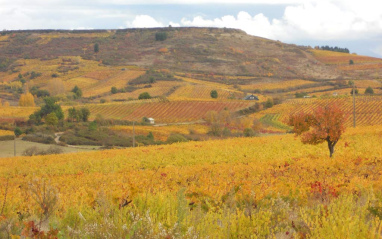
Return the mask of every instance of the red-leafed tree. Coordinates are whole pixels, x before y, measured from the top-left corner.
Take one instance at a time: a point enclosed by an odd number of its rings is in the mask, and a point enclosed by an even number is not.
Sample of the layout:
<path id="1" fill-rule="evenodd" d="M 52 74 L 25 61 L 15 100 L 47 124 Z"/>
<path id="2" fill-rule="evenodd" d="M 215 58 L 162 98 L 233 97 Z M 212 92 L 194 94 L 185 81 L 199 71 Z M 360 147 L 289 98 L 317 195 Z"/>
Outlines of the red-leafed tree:
<path id="1" fill-rule="evenodd" d="M 324 107 L 318 107 L 312 114 L 300 113 L 290 115 L 288 122 L 287 121 L 288 125 L 293 126 L 293 130 L 296 136 L 301 136 L 301 141 L 305 144 L 311 144 L 315 145 L 327 141 L 330 154 L 331 158 L 334 152 L 334 148 L 340 138 L 342 134 L 345 130 L 344 124 L 346 119 L 344 114 L 340 107 L 334 104 Z"/>

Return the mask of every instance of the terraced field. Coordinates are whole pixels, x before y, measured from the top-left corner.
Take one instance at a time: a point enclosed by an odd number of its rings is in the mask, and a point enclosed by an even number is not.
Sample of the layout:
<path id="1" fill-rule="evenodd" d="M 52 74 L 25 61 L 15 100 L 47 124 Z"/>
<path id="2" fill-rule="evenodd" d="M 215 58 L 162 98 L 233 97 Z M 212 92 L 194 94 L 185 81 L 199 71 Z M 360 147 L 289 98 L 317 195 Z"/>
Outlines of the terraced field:
<path id="1" fill-rule="evenodd" d="M 350 127 L 353 123 L 353 108 L 352 97 L 331 97 L 333 98 L 321 99 L 316 99 L 312 98 L 306 99 L 294 99 L 285 101 L 283 104 L 275 106 L 257 114 L 254 114 L 255 117 L 259 118 L 272 115 L 278 115 L 277 120 L 282 123 L 288 119 L 289 115 L 295 113 L 303 111 L 304 112 L 311 112 L 319 106 L 324 106 L 328 104 L 335 104 L 339 105 L 344 112 L 347 117 L 346 125 Z M 356 119 L 357 125 L 361 126 L 382 125 L 382 96 L 356 96 Z"/>
<path id="2" fill-rule="evenodd" d="M 91 118 L 94 118 L 98 114 L 105 116 L 103 117 L 128 120 L 140 121 L 144 117 L 153 117 L 157 123 L 186 122 L 199 120 L 203 118 L 208 111 L 215 111 L 219 112 L 225 109 L 232 111 L 235 111 L 250 106 L 253 102 L 237 101 L 222 102 L 218 101 L 213 102 L 207 101 L 174 101 L 170 102 L 139 103 L 133 104 L 101 104 L 87 105 L 91 112 Z"/>

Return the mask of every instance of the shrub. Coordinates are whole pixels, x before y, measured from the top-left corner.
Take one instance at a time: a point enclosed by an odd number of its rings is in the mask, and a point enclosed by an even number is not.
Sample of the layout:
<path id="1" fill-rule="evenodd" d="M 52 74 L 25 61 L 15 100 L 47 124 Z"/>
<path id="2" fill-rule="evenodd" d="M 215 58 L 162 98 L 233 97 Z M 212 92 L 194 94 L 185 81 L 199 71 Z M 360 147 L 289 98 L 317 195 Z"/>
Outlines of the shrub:
<path id="1" fill-rule="evenodd" d="M 225 127 L 222 132 L 222 135 L 226 137 L 231 136 L 231 130 L 229 128 Z"/>
<path id="2" fill-rule="evenodd" d="M 118 93 L 118 92 L 117 88 L 113 86 L 112 88 L 111 86 L 111 93 L 114 94 Z"/>
<path id="3" fill-rule="evenodd" d="M 218 123 L 213 123 L 210 125 L 210 129 L 209 134 L 213 135 L 214 136 L 221 136 L 222 134 L 222 128 L 220 124 Z"/>
<path id="4" fill-rule="evenodd" d="M 51 136 L 44 135 L 40 134 L 30 134 L 23 137 L 22 140 L 46 144 L 55 144 L 55 141 L 53 137 Z"/>
<path id="5" fill-rule="evenodd" d="M 48 154 L 59 154 L 63 153 L 63 149 L 57 146 L 51 146 L 45 151 L 47 155 Z"/>
<path id="6" fill-rule="evenodd" d="M 14 140 L 14 135 L 3 135 L 5 136 L 0 136 L 0 141 L 3 141 Z"/>
<path id="7" fill-rule="evenodd" d="M 155 35 L 155 40 L 158 41 L 163 41 L 167 39 L 167 33 L 165 32 L 157 32 Z"/>
<path id="8" fill-rule="evenodd" d="M 23 133 L 19 127 L 16 127 L 14 131 L 15 136 L 17 137 L 21 135 Z"/>
<path id="9" fill-rule="evenodd" d="M 144 92 L 140 94 L 138 98 L 139 99 L 151 99 L 152 98 L 150 94 L 148 92 Z"/>
<path id="10" fill-rule="evenodd" d="M 71 92 L 73 92 L 75 96 L 75 97 L 73 98 L 78 99 L 82 97 L 82 90 L 76 85 L 72 90 Z"/>
<path id="11" fill-rule="evenodd" d="M 365 93 L 366 94 L 374 94 L 374 91 L 373 90 L 370 86 L 366 88 Z"/>
<path id="12" fill-rule="evenodd" d="M 356 88 L 354 93 L 357 94 L 355 95 L 359 94 L 358 88 L 357 90 Z M 351 89 L 350 93 L 352 96 L 353 92 L 353 89 Z"/>
<path id="13" fill-rule="evenodd" d="M 172 144 L 170 143 L 182 142 L 186 142 L 188 141 L 183 135 L 179 134 L 172 134 L 168 137 L 166 142 Z"/>
<path id="14" fill-rule="evenodd" d="M 255 131 L 251 128 L 245 128 L 243 132 L 244 136 L 247 137 L 252 137 L 256 135 Z"/>
<path id="15" fill-rule="evenodd" d="M 54 126 L 58 124 L 58 118 L 54 112 L 51 113 L 50 113 L 45 117 L 45 121 L 47 125 L 51 125 Z"/>
<path id="16" fill-rule="evenodd" d="M 309 95 L 307 93 L 303 92 L 297 92 L 296 94 L 295 92 L 295 97 L 298 98 L 304 98 L 302 97 Z"/>
<path id="17" fill-rule="evenodd" d="M 216 90 L 212 90 L 210 93 L 210 96 L 215 99 L 218 98 L 218 92 Z"/>
<path id="18" fill-rule="evenodd" d="M 265 108 L 269 108 L 273 107 L 274 104 L 272 99 L 268 99 L 264 104 L 264 108 L 267 109 Z"/>
<path id="19" fill-rule="evenodd" d="M 22 155 L 24 156 L 28 156 L 41 155 L 42 150 L 36 146 L 32 146 L 34 147 L 27 148 L 27 149 L 23 151 Z"/>
<path id="20" fill-rule="evenodd" d="M 63 153 L 63 149 L 57 146 L 51 146 L 46 150 L 41 149 L 36 146 L 31 146 L 33 147 L 27 148 L 27 149 L 23 151 L 22 155 L 25 156 L 43 155 L 54 154 L 59 154 Z"/>
<path id="21" fill-rule="evenodd" d="M 97 42 L 94 46 L 94 52 L 97 53 L 99 52 L 99 45 Z"/>

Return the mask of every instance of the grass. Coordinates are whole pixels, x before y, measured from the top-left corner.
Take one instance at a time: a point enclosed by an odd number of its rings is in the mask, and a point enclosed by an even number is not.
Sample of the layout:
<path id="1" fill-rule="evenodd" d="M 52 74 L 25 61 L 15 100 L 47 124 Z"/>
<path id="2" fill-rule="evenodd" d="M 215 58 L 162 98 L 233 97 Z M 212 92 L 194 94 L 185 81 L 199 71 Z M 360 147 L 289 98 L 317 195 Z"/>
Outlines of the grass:
<path id="1" fill-rule="evenodd" d="M 16 156 L 22 156 L 22 153 L 27 149 L 35 146 L 39 148 L 44 150 L 48 149 L 51 145 L 44 144 L 32 142 L 24 141 L 20 139 L 16 139 Z M 5 157 L 10 157 L 14 156 L 14 142 L 13 140 L 10 140 L 6 141 L 1 141 L 0 146 L 0 157 L 4 158 Z M 73 153 L 85 151 L 89 151 L 93 150 L 94 147 L 87 147 L 89 148 L 83 147 L 79 148 L 67 147 L 57 146 L 60 148 L 65 152 L 63 153 Z"/>

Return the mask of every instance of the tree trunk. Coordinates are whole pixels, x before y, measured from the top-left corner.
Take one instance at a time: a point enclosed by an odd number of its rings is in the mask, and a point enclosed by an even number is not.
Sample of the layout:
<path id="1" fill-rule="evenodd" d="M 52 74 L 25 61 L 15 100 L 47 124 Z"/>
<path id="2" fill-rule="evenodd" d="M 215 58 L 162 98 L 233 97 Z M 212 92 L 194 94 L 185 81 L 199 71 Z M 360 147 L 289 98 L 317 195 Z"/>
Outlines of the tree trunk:
<path id="1" fill-rule="evenodd" d="M 328 147 L 330 152 L 330 156 L 331 158 L 334 153 L 334 146 L 335 146 L 337 142 L 333 142 L 329 140 L 327 140 L 328 144 Z"/>

